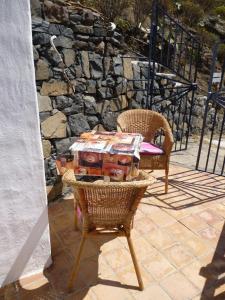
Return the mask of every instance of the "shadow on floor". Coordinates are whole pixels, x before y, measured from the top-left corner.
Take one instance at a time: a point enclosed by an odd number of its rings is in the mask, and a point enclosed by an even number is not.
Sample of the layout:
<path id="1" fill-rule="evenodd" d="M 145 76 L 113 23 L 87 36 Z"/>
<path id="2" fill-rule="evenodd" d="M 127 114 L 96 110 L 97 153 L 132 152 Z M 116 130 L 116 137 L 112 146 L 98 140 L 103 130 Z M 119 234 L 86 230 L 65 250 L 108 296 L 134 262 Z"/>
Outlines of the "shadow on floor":
<path id="1" fill-rule="evenodd" d="M 104 279 L 99 276 L 99 256 L 101 252 L 101 247 L 116 237 L 110 236 L 99 237 L 88 239 L 85 243 L 82 255 L 78 276 L 75 282 L 73 291 L 69 294 L 67 287 L 73 264 L 75 263 L 76 254 L 81 238 L 81 232 L 74 230 L 74 218 L 73 199 L 56 202 L 49 205 L 49 220 L 50 230 L 51 248 L 53 264 L 44 271 L 44 275 L 36 275 L 9 285 L 0 290 L 0 300 L 24 300 L 28 299 L 37 300 L 56 300 L 83 299 L 88 292 L 90 287 L 97 284 L 113 286 L 122 288 L 138 290 L 139 287 L 123 284 L 118 281 L 112 280 L 110 278 Z"/>
<path id="2" fill-rule="evenodd" d="M 169 190 L 168 194 L 164 194 L 164 185 L 162 185 L 162 180 L 164 183 L 164 177 L 158 177 L 158 183 L 154 185 L 154 187 L 146 193 L 145 197 L 148 198 L 152 195 L 159 201 L 152 204 L 148 204 L 163 208 L 175 210 L 179 210 L 187 208 L 194 206 L 201 205 L 205 203 L 225 198 L 225 177 L 207 173 L 202 173 L 198 171 L 192 170 L 182 172 L 178 173 L 169 177 Z"/>

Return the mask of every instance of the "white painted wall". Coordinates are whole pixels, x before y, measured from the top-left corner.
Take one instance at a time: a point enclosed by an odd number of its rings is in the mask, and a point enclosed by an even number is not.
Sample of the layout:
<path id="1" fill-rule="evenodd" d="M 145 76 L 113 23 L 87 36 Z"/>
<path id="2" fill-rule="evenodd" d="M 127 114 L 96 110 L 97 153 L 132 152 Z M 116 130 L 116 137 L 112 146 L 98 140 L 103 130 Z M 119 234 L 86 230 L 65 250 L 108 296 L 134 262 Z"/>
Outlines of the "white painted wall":
<path id="1" fill-rule="evenodd" d="M 49 233 L 43 162 L 39 127 L 39 123 L 33 61 L 31 23 L 29 0 L 0 0 L 0 286 L 16 280 L 29 274 L 41 271 L 51 263 Z"/>

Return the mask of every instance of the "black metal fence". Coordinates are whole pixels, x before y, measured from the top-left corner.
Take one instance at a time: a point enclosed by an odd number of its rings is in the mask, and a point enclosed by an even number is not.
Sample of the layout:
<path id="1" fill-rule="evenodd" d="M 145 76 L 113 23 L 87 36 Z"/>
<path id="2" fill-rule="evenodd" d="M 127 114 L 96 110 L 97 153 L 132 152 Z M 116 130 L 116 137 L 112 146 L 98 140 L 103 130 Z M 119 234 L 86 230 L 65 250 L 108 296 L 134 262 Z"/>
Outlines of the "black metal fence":
<path id="1" fill-rule="evenodd" d="M 220 46 L 225 44 L 225 42 L 215 44 L 213 51 L 213 60 L 210 75 L 208 94 L 205 110 L 200 142 L 198 154 L 197 158 L 196 169 L 220 175 L 225 176 L 225 116 L 225 56 L 219 63 L 218 59 Z"/>
<path id="2" fill-rule="evenodd" d="M 164 10 L 158 5 L 157 1 L 153 1 L 150 29 L 145 29 L 148 36 L 148 42 L 142 46 L 148 49 L 148 57 L 141 54 L 123 57 L 124 60 L 132 59 L 131 63 L 133 64 L 134 78 L 128 80 L 128 93 L 132 93 L 133 101 L 130 108 L 141 107 L 154 110 L 163 114 L 170 123 L 173 131 L 175 143 L 173 151 L 178 151 L 187 149 L 188 139 L 191 129 L 191 122 L 192 110 L 194 102 L 194 95 L 196 88 L 197 69 L 200 53 L 200 43 L 184 28 Z"/>

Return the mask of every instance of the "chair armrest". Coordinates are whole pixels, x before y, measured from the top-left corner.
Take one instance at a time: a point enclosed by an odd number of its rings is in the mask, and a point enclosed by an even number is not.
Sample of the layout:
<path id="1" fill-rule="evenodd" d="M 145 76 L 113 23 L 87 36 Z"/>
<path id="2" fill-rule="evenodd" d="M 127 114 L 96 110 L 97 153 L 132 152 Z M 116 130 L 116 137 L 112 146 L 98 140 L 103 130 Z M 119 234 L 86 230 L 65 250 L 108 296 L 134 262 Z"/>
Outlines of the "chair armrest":
<path id="1" fill-rule="evenodd" d="M 69 185 L 73 185 L 76 181 L 75 174 L 74 176 L 74 171 L 71 169 L 67 169 L 64 173 L 62 177 L 62 182 Z"/>
<path id="2" fill-rule="evenodd" d="M 169 124 L 165 124 L 167 125 L 162 128 L 164 132 L 165 136 L 165 137 L 162 147 L 165 153 L 165 154 L 169 156 L 171 152 L 174 142 L 174 140 L 171 128 L 170 128 Z"/>

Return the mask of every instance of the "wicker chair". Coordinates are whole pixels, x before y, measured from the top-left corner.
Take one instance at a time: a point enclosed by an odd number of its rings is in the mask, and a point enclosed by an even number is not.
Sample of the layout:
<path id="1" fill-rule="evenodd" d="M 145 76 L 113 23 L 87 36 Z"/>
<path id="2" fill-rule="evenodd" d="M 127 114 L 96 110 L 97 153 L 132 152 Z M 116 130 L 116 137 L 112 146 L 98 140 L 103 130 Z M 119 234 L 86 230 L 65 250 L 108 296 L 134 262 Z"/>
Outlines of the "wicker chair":
<path id="1" fill-rule="evenodd" d="M 124 112 L 120 114 L 117 120 L 117 131 L 139 133 L 143 135 L 145 142 L 154 143 L 155 134 L 162 129 L 165 136 L 164 141 L 162 146 L 163 154 L 159 155 L 141 155 L 140 166 L 141 169 L 149 169 L 154 170 L 165 169 L 165 193 L 169 192 L 168 191 L 168 184 L 169 164 L 170 154 L 172 149 L 173 143 L 173 137 L 171 129 L 166 119 L 160 114 L 156 112 L 150 110 L 138 109 L 132 109 Z"/>
<path id="2" fill-rule="evenodd" d="M 140 290 L 143 290 L 143 284 L 132 243 L 130 235 L 131 228 L 133 223 L 133 219 L 138 205 L 148 186 L 152 184 L 155 180 L 155 179 L 142 171 L 140 171 L 139 179 L 131 182 L 111 182 L 97 181 L 93 183 L 80 181 L 75 181 L 73 173 L 72 175 L 69 170 L 63 177 L 63 181 L 73 186 L 74 187 L 75 201 L 79 207 L 82 213 L 82 237 L 77 256 L 68 285 L 68 289 L 72 291 L 73 284 L 76 278 L 78 272 L 79 264 L 84 244 L 86 239 L 91 236 L 107 234 L 119 236 L 125 236 L 127 239 L 139 285 Z"/>

